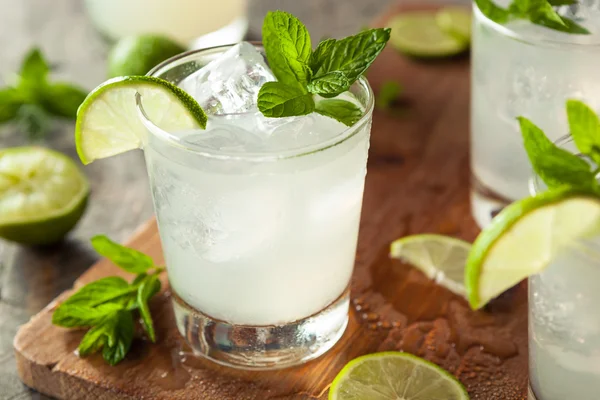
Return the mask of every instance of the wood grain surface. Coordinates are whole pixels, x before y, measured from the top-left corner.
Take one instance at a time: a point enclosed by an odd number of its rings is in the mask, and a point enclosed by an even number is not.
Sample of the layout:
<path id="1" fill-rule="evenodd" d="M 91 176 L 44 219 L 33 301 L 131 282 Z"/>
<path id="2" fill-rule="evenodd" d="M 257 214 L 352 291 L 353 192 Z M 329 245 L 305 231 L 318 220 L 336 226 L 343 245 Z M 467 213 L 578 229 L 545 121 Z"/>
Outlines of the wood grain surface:
<path id="1" fill-rule="evenodd" d="M 131 354 L 117 367 L 107 367 L 97 355 L 82 360 L 73 353 L 83 333 L 51 326 L 50 317 L 55 303 L 51 304 L 20 330 L 14 342 L 19 372 L 25 383 L 49 395 L 64 399 L 280 399 L 326 399 L 329 383 L 345 363 L 358 355 L 382 350 L 405 350 L 434 361 L 456 375 L 466 386 L 473 399 L 522 400 L 526 398 L 527 372 L 527 317 L 526 288 L 523 284 L 506 293 L 483 311 L 472 312 L 464 300 L 429 282 L 421 273 L 387 257 L 388 244 L 396 238 L 415 233 L 436 232 L 471 240 L 478 233 L 469 211 L 468 105 L 469 101 L 469 63 L 467 57 L 439 62 L 419 62 L 402 56 L 388 48 L 370 69 L 368 77 L 376 92 L 386 80 L 399 81 L 405 87 L 397 108 L 375 112 L 356 268 L 352 283 L 353 304 L 349 326 L 340 342 L 326 355 L 301 367 L 272 372 L 244 372 L 216 366 L 191 355 L 179 336 L 174 325 L 168 291 L 156 297 L 150 306 L 157 322 L 158 344 L 152 345 L 136 339 Z M 129 244 L 162 261 L 160 243 L 154 222 L 150 222 Z M 78 279 L 75 286 L 109 275 L 119 274 L 118 269 L 106 261 L 101 261 Z"/>

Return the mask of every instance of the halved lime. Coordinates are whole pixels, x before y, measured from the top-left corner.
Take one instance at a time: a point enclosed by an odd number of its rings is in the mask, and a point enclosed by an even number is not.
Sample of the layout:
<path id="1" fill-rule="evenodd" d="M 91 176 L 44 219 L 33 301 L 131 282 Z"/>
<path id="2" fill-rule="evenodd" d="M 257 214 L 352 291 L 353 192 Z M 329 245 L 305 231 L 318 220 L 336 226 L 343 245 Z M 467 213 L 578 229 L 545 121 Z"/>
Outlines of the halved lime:
<path id="1" fill-rule="evenodd" d="M 464 273 L 467 258 L 471 247 L 470 243 L 447 236 L 431 234 L 421 234 L 404 237 L 393 242 L 390 248 L 390 256 L 401 260 L 415 267 L 437 283 L 455 293 L 462 296 L 466 296 L 464 285 Z"/>
<path id="2" fill-rule="evenodd" d="M 435 364 L 410 354 L 401 352 L 383 352 L 363 356 L 355 359 L 348 363 L 334 379 L 329 392 L 329 400 L 431 400 L 435 399 L 452 400 L 468 400 L 469 397 L 463 385 L 449 373 Z"/>
<path id="3" fill-rule="evenodd" d="M 472 16 L 470 11 L 464 7 L 452 6 L 446 7 L 439 10 L 436 15 L 436 21 L 441 30 L 447 34 L 451 35 L 460 40 L 466 43 L 470 43 L 471 37 L 471 32 Z"/>
<path id="4" fill-rule="evenodd" d="M 109 77 L 123 76 L 128 75 L 145 75 L 156 65 L 169 58 L 185 51 L 185 48 L 176 42 L 164 36 L 152 34 L 126 37 L 118 41 L 111 50 L 108 56 L 108 71 Z"/>
<path id="5" fill-rule="evenodd" d="M 140 94 L 143 108 L 150 121 L 165 131 L 172 132 L 205 128 L 207 119 L 206 115 L 197 102 L 188 94 L 181 89 L 162 79 L 144 76 L 132 76 L 115 78 L 105 82 L 93 90 L 86 98 L 78 110 L 75 134 L 75 138 L 78 154 L 84 164 L 141 147 L 148 131 L 141 120 L 136 103 L 136 93 Z"/>
<path id="6" fill-rule="evenodd" d="M 565 188 L 546 192 L 540 195 L 518 201 L 505 208 L 480 234 L 474 243 L 468 258 L 465 274 L 465 284 L 471 308 L 480 309 L 492 299 L 527 277 L 535 274 L 546 268 L 555 256 L 575 241 L 598 233 L 600 226 L 600 196 L 591 189 Z"/>
<path id="7" fill-rule="evenodd" d="M 86 178 L 72 160 L 63 154 L 42 147 L 18 147 L 0 150 L 0 237 L 23 244 L 38 245 L 49 244 L 60 240 L 76 225 L 85 210 L 90 189 Z"/>
<path id="8" fill-rule="evenodd" d="M 417 57 L 429 58 L 450 56 L 458 54 L 466 50 L 469 46 L 466 42 L 446 33 L 441 29 L 436 20 L 436 14 L 432 12 L 417 11 L 419 12 L 409 12 L 398 15 L 389 21 L 389 25 L 392 29 L 390 39 L 390 43 L 398 50 L 406 54 Z"/>

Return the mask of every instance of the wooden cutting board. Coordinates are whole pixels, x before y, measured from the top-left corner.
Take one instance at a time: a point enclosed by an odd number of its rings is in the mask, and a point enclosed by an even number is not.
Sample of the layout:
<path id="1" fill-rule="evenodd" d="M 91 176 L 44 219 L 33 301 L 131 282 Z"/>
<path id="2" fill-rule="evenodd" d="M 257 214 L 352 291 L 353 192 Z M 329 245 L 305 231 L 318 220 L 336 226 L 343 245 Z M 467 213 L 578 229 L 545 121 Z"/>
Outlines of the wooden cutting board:
<path id="1" fill-rule="evenodd" d="M 66 292 L 20 328 L 14 342 L 19 373 L 24 383 L 41 392 L 60 399 L 195 399 L 244 400 L 327 399 L 328 385 L 346 362 L 365 353 L 388 350 L 403 350 L 427 358 L 447 369 L 463 382 L 473 399 L 526 400 L 527 374 L 527 315 L 526 288 L 523 283 L 502 296 L 484 311 L 472 312 L 464 300 L 430 282 L 419 272 L 387 257 L 388 247 L 392 240 L 409 234 L 435 232 L 472 240 L 478 232 L 469 211 L 469 61 L 467 57 L 433 62 L 415 61 L 400 55 L 389 46 L 370 69 L 368 77 L 376 93 L 385 81 L 394 80 L 403 85 L 403 95 L 395 109 L 375 111 L 356 270 L 352 282 L 352 308 L 349 327 L 340 342 L 326 355 L 301 367 L 271 372 L 246 372 L 220 367 L 191 355 L 175 329 L 168 290 L 153 299 L 151 307 L 157 326 L 158 344 L 150 344 L 136 339 L 126 360 L 115 367 L 106 366 L 98 355 L 81 360 L 73 353 L 84 332 L 56 327 L 51 324 L 51 314 L 58 301 L 70 294 Z M 149 221 L 128 244 L 149 254 L 160 264 L 163 260 L 155 221 Z M 75 288 L 107 275 L 122 275 L 119 269 L 104 260 L 92 267 L 76 281 Z M 403 10 L 397 6 L 375 25 L 382 26 L 390 16 Z"/>

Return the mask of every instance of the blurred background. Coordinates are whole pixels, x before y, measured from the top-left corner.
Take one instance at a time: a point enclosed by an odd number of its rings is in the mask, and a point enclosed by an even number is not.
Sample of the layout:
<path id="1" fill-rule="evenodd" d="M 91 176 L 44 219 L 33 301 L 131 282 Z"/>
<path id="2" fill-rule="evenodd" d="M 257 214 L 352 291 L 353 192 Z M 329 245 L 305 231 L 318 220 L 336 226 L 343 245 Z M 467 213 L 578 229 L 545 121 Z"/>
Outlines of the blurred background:
<path id="1" fill-rule="evenodd" d="M 267 11 L 279 9 L 291 12 L 306 24 L 313 38 L 342 37 L 355 33 L 368 24 L 396 0 L 198 0 L 0 0 L 0 87 L 13 86 L 25 55 L 38 47 L 49 64 L 51 80 L 68 82 L 85 93 L 107 79 L 111 68 L 118 73 L 124 65 L 129 65 L 125 56 L 118 54 L 111 65 L 107 61 L 112 47 L 121 37 L 143 33 L 157 33 L 168 36 L 181 48 L 202 47 L 238 41 L 243 37 L 259 41 L 262 21 Z M 89 245 L 89 238 L 95 234 L 103 233 L 118 241 L 123 241 L 152 216 L 152 206 L 142 152 L 129 152 L 106 160 L 101 160 L 82 168 L 91 185 L 91 197 L 86 212 L 74 230 L 59 244 L 42 247 L 21 246 L 0 240 L 0 399 L 43 399 L 47 398 L 25 388 L 17 377 L 12 345 L 12 340 L 18 327 L 64 290 L 98 258 Z M 55 149 L 68 155 L 80 165 L 73 141 L 74 119 L 47 117 L 43 130 L 9 121 L 0 125 L 0 148 L 34 144 Z M 28 137 L 31 129 L 36 129 L 33 141 Z M 0 100 L 0 123 L 3 106 Z"/>

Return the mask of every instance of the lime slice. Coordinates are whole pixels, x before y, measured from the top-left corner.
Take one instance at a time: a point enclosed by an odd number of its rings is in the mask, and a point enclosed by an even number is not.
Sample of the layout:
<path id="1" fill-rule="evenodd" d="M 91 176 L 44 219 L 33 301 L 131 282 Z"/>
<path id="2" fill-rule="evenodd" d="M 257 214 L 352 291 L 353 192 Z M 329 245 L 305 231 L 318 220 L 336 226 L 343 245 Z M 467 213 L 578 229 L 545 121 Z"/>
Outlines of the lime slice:
<path id="1" fill-rule="evenodd" d="M 136 102 L 136 93 L 140 94 L 144 112 L 153 123 L 165 131 L 172 132 L 205 128 L 207 119 L 206 114 L 194 99 L 181 89 L 166 81 L 158 78 L 141 76 L 115 78 L 105 82 L 93 90 L 86 98 L 78 110 L 75 134 L 75 138 L 78 154 L 84 164 L 141 147 L 148 129 L 143 125 Z"/>
<path id="2" fill-rule="evenodd" d="M 423 234 L 405 237 L 392 242 L 390 249 L 390 256 L 408 263 L 420 270 L 428 277 L 458 295 L 466 296 L 464 285 L 464 273 L 467 258 L 471 247 L 470 243 L 457 239 L 441 235 L 427 234 Z"/>
<path id="3" fill-rule="evenodd" d="M 436 14 L 429 12 L 412 12 L 401 14 L 390 20 L 389 25 L 392 29 L 390 38 L 390 42 L 394 48 L 406 54 L 417 57 L 428 58 L 443 57 L 455 55 L 465 51 L 468 47 L 468 43 L 444 32 L 440 27 L 436 21 Z"/>
<path id="4" fill-rule="evenodd" d="M 467 9 L 463 7 L 445 7 L 436 13 L 436 21 L 441 30 L 447 34 L 453 36 L 457 39 L 466 43 L 470 43 L 471 37 L 471 29 L 472 19 L 471 12 Z"/>
<path id="5" fill-rule="evenodd" d="M 597 234 L 600 226 L 600 197 L 590 189 L 565 188 L 546 192 L 540 195 L 518 201 L 505 208 L 479 236 L 474 243 L 468 258 L 465 274 L 465 284 L 471 308 L 478 309 L 503 292 L 527 277 L 538 273 L 548 266 L 556 255 L 576 240 Z"/>
<path id="6" fill-rule="evenodd" d="M 469 396 L 462 384 L 449 373 L 433 363 L 407 353 L 397 352 L 383 352 L 363 356 L 349 362 L 334 379 L 329 392 L 329 400 L 429 400 L 433 399 L 456 400 L 468 400 Z"/>
<path id="7" fill-rule="evenodd" d="M 40 245 L 54 243 L 63 238 L 77 223 L 85 210 L 90 189 L 86 178 L 71 159 L 60 153 L 40 147 L 19 147 L 0 150 L 0 237 L 8 240 L 31 245 Z"/>
<path id="8" fill-rule="evenodd" d="M 108 71 L 110 77 L 133 75 L 145 75 L 156 65 L 167 59 L 185 51 L 181 45 L 166 37 L 158 35 L 144 35 L 140 36 L 133 36 L 124 38 L 118 41 L 111 50 L 108 56 Z"/>

